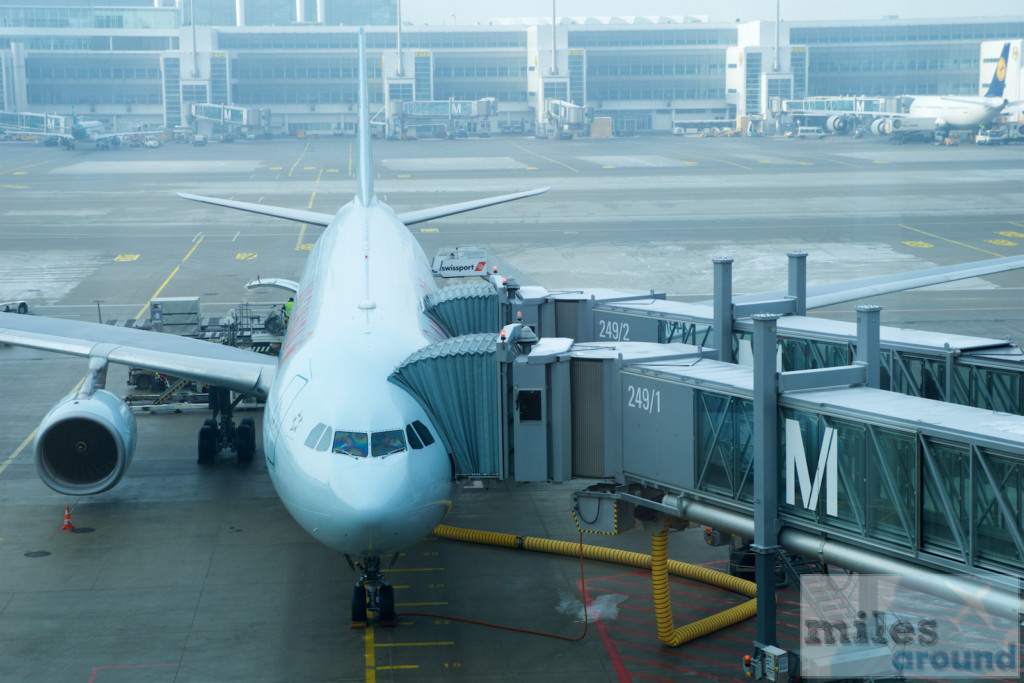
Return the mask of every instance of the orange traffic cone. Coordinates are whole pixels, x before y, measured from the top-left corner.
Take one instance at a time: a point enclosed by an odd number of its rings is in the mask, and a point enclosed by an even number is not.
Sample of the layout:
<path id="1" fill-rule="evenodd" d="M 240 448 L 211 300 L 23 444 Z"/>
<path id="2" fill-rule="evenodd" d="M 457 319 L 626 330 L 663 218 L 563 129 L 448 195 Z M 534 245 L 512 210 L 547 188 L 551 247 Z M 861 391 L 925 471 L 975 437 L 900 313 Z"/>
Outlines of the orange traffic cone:
<path id="1" fill-rule="evenodd" d="M 75 528 L 72 524 L 71 520 L 70 513 L 69 505 L 66 505 L 65 513 L 64 518 L 63 524 L 60 530 L 74 530 Z"/>

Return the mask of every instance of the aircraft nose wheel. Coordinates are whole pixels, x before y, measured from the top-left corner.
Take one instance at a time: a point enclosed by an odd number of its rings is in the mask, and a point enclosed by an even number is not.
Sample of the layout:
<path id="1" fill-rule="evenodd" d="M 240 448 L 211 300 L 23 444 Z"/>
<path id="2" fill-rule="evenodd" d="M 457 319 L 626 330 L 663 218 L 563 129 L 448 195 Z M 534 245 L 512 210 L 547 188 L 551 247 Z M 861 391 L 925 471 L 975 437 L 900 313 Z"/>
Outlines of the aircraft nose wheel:
<path id="1" fill-rule="evenodd" d="M 379 624 L 384 627 L 393 627 L 397 625 L 394 598 L 394 587 L 383 580 L 380 568 L 380 557 L 373 557 L 362 560 L 357 566 L 362 569 L 362 577 L 353 588 L 351 606 L 351 628 L 363 628 L 368 624 L 367 611 L 376 611 Z"/>

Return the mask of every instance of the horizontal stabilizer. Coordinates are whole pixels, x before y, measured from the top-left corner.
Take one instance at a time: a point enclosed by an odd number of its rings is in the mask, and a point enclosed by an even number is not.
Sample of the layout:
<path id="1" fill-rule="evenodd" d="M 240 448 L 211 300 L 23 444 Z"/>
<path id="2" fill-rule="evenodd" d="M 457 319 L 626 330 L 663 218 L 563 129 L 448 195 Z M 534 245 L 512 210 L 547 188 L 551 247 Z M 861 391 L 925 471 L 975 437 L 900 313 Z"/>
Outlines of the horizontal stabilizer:
<path id="1" fill-rule="evenodd" d="M 398 219 L 407 226 L 434 219 L 453 215 L 541 194 L 548 191 L 549 187 L 477 200 L 476 200 L 397 214 Z"/>
<path id="2" fill-rule="evenodd" d="M 201 196 L 178 192 L 178 196 L 189 200 L 211 204 L 299 222 L 327 227 L 336 215 L 302 210 L 270 206 L 252 203 Z"/>

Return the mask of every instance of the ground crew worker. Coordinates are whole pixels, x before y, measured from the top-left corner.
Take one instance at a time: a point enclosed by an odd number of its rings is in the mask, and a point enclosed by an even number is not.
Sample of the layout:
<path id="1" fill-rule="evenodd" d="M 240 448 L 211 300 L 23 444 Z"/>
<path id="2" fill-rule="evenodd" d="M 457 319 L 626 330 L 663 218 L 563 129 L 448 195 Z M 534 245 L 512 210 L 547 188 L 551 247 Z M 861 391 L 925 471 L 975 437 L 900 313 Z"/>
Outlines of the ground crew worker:
<path id="1" fill-rule="evenodd" d="M 289 299 L 284 305 L 284 322 L 287 326 L 292 311 L 294 300 L 293 298 L 289 298 Z"/>

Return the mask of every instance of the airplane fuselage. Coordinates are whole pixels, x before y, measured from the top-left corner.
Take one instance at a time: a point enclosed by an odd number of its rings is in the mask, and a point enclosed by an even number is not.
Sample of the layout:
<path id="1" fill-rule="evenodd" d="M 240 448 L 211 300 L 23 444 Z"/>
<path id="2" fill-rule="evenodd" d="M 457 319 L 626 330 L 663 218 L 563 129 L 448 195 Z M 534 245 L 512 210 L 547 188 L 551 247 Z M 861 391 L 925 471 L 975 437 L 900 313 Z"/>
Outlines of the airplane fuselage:
<path id="1" fill-rule="evenodd" d="M 304 529 L 330 547 L 353 556 L 389 554 L 420 540 L 447 515 L 454 492 L 451 461 L 429 416 L 407 392 L 387 380 L 392 371 L 414 351 L 447 335 L 423 313 L 422 296 L 435 289 L 427 258 L 411 233 L 387 206 L 374 200 L 366 208 L 357 199 L 342 209 L 315 244 L 302 275 L 281 354 L 281 364 L 266 405 L 263 435 L 265 455 L 273 484 L 289 512 Z"/>
<path id="2" fill-rule="evenodd" d="M 988 123 L 1002 110 L 1007 102 L 1002 98 L 942 96 L 923 96 L 914 98 L 909 108 L 908 116 L 915 118 L 934 118 L 938 128 L 971 128 Z"/>

